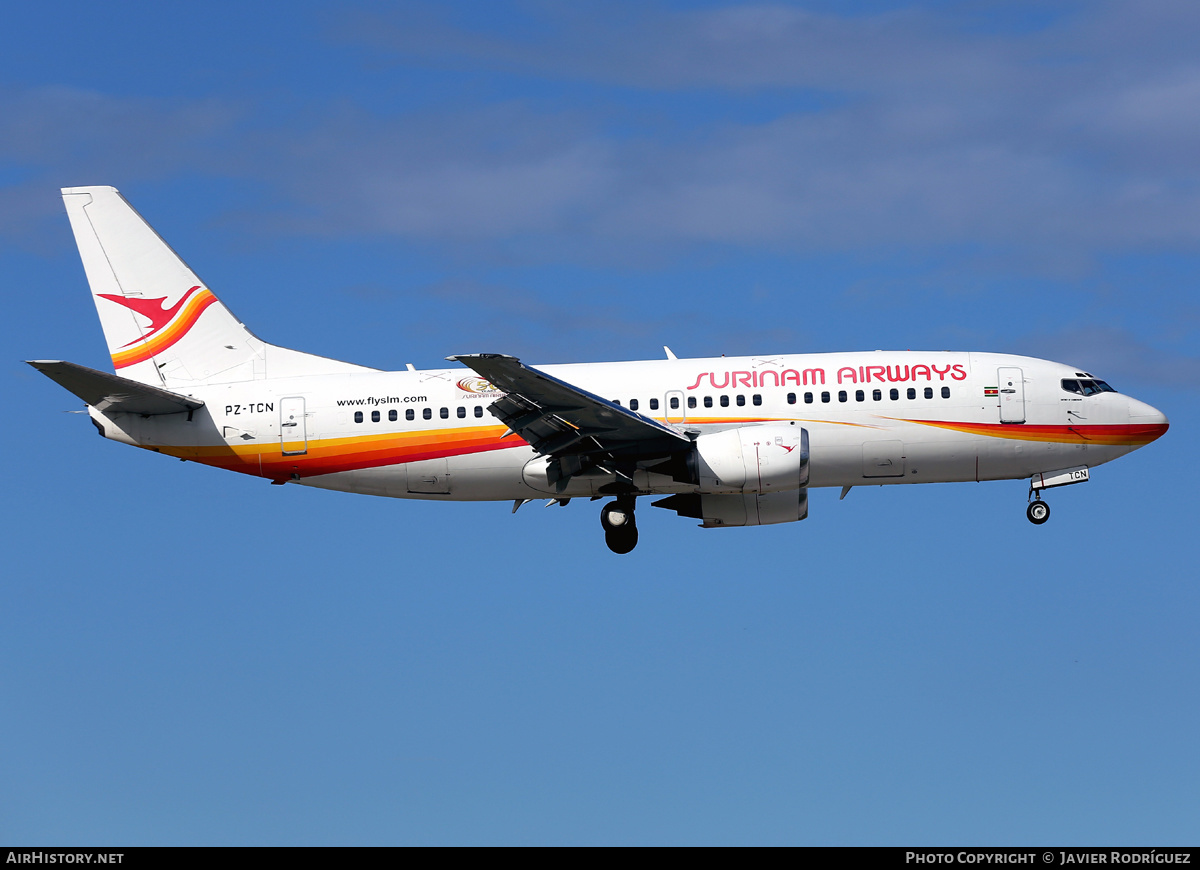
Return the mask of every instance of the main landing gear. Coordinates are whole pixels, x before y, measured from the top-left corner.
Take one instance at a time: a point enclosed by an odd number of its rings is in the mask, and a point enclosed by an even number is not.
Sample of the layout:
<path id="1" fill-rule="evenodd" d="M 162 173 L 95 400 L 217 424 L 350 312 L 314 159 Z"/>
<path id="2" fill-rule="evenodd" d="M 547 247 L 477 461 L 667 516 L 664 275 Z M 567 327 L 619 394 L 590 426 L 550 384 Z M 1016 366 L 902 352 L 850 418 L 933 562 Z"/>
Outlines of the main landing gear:
<path id="1" fill-rule="evenodd" d="M 639 539 L 634 515 L 635 501 L 634 496 L 619 496 L 616 500 L 607 504 L 602 508 L 600 517 L 605 533 L 605 541 L 610 550 L 618 554 L 624 554 L 633 550 Z"/>

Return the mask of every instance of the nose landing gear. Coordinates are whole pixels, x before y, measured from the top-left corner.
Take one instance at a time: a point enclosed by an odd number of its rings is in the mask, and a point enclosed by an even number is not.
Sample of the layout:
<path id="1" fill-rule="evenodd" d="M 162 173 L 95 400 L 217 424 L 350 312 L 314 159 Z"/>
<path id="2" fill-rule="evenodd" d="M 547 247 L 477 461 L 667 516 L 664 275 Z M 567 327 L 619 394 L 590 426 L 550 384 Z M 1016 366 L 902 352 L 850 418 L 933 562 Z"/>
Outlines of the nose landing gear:
<path id="1" fill-rule="evenodd" d="M 1035 473 L 1030 479 L 1029 502 L 1027 509 L 1027 517 L 1032 524 L 1041 525 L 1049 519 L 1050 507 L 1041 500 L 1041 493 L 1044 489 L 1087 482 L 1090 478 L 1089 468 L 1085 466 L 1076 466 L 1065 469 Z"/>
<path id="2" fill-rule="evenodd" d="M 639 540 L 634 514 L 635 500 L 633 496 L 620 496 L 614 501 L 607 504 L 602 508 L 600 517 L 605 533 L 605 541 L 610 550 L 618 554 L 624 554 L 633 550 Z"/>

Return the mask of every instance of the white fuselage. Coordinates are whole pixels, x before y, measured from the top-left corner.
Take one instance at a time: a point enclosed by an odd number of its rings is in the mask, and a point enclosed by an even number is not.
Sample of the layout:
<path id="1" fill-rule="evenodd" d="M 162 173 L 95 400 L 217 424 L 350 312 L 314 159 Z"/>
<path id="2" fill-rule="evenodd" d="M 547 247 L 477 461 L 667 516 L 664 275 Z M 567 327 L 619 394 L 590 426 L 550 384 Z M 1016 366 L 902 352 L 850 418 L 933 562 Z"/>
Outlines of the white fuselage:
<path id="1" fill-rule="evenodd" d="M 1166 429 L 1166 418 L 1150 406 L 1113 391 L 1084 396 L 1064 389 L 1061 382 L 1084 374 L 1061 364 L 1020 356 L 982 353 L 864 352 L 538 366 L 546 373 L 693 435 L 767 422 L 795 421 L 809 431 L 812 487 L 1026 478 L 1040 472 L 1105 463 L 1158 438 Z M 491 416 L 486 407 L 501 394 L 468 369 L 345 373 L 208 385 L 187 391 L 206 405 L 195 413 L 147 417 L 91 411 L 107 436 L 179 457 L 284 482 L 391 497 L 464 500 L 504 500 L 595 495 L 614 478 L 600 470 L 572 477 L 564 489 L 547 483 L 544 460 Z M 695 492 L 696 486 L 642 468 L 632 480 L 639 494 Z"/>

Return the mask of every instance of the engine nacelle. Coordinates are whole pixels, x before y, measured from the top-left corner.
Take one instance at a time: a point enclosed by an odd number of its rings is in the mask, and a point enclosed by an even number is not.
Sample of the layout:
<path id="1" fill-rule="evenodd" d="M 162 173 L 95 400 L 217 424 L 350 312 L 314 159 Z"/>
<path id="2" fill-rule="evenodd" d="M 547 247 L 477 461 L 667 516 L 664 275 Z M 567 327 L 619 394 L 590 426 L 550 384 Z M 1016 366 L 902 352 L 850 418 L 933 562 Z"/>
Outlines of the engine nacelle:
<path id="1" fill-rule="evenodd" d="M 676 511 L 679 515 L 701 519 L 703 528 L 732 527 L 773 524 L 803 520 L 808 514 L 809 446 L 807 430 L 793 423 L 773 423 L 728 430 L 697 438 L 695 456 L 699 482 L 699 493 L 676 495 L 654 502 L 654 506 Z"/>
<path id="2" fill-rule="evenodd" d="M 741 427 L 701 436 L 694 443 L 699 492 L 704 494 L 769 493 L 797 490 L 808 485 L 808 432 L 792 421 Z"/>
<path id="3" fill-rule="evenodd" d="M 701 519 L 703 528 L 735 527 L 774 524 L 799 521 L 807 518 L 808 508 L 807 488 L 797 490 L 760 494 L 718 495 L 703 494 L 675 495 L 653 503 L 657 507 L 675 510 L 679 515 Z"/>

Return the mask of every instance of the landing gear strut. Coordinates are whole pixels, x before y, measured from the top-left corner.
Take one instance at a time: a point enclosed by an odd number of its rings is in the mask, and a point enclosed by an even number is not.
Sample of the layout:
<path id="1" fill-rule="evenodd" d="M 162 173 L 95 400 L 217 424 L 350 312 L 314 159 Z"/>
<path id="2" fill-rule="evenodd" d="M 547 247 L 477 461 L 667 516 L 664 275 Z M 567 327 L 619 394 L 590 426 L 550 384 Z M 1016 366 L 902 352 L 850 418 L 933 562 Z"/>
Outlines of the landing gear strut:
<path id="1" fill-rule="evenodd" d="M 1041 493 L 1044 489 L 1087 482 L 1091 478 L 1088 466 L 1076 466 L 1055 471 L 1037 472 L 1030 479 L 1029 502 L 1027 509 L 1027 518 L 1034 524 L 1041 525 L 1049 519 L 1050 507 L 1041 500 Z"/>
<path id="2" fill-rule="evenodd" d="M 1037 499 L 1029 503 L 1027 510 L 1027 516 L 1030 522 L 1039 525 L 1044 523 L 1049 519 L 1050 511 L 1049 505 L 1045 502 L 1040 500 L 1040 494 Z"/>
<path id="3" fill-rule="evenodd" d="M 600 518 L 605 534 L 606 545 L 615 553 L 624 554 L 633 550 L 639 540 L 634 514 L 635 500 L 634 496 L 619 496 L 616 500 L 607 504 L 602 508 Z"/>

